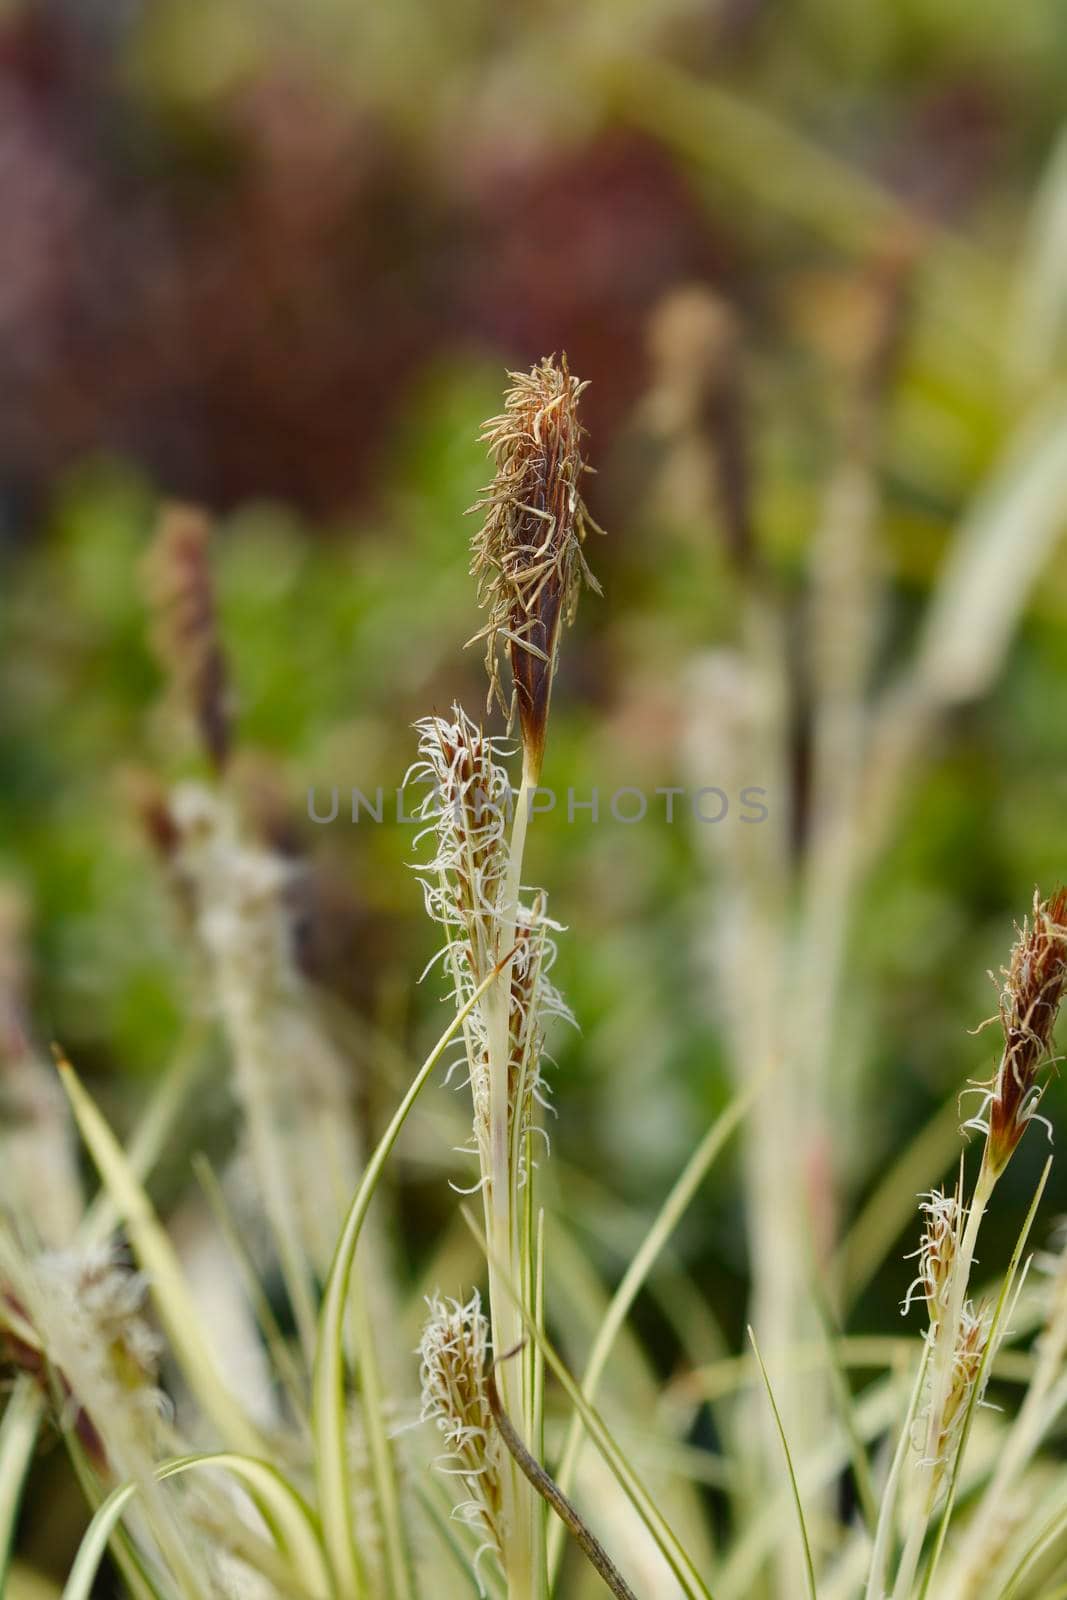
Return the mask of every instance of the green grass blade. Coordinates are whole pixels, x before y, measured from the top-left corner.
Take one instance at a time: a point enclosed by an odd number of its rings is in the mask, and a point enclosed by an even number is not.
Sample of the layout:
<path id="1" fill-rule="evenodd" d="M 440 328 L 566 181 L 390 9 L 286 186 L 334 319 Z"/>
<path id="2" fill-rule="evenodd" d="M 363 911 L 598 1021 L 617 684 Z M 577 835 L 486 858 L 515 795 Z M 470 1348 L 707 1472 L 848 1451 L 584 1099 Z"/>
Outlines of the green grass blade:
<path id="1" fill-rule="evenodd" d="M 497 966 L 459 1009 L 416 1075 L 370 1159 L 349 1210 L 335 1252 L 322 1299 L 312 1383 L 312 1419 L 319 1505 L 327 1551 L 338 1586 L 345 1600 L 360 1600 L 367 1592 L 352 1526 L 345 1421 L 344 1326 L 351 1276 L 362 1227 L 387 1160 L 417 1098 L 453 1037 L 503 968 Z"/>
<path id="2" fill-rule="evenodd" d="M 19 1507 L 25 1480 L 31 1465 L 44 1409 L 44 1400 L 36 1386 L 28 1377 L 20 1376 L 11 1390 L 0 1426 L 0 1595 L 5 1592 L 5 1582 L 10 1562 Z"/>
<path id="3" fill-rule="evenodd" d="M 1067 1528 L 1067 1511 L 1062 1510 L 1047 1522 L 1041 1532 L 1024 1554 L 1010 1574 L 1006 1583 L 998 1593 L 997 1600 L 1016 1600 L 1019 1591 L 1030 1570 L 1048 1550 L 1052 1548 Z M 1055 1591 L 1056 1596 L 1067 1595 L 1067 1585 Z"/>
<path id="4" fill-rule="evenodd" d="M 142 1185 L 159 1159 L 196 1083 L 204 1061 L 205 1027 L 197 1021 L 190 1026 L 169 1067 L 163 1074 L 129 1140 L 124 1154 L 130 1170 Z M 79 1230 L 79 1240 L 86 1244 L 98 1244 L 108 1237 L 120 1220 L 113 1194 L 104 1185 L 89 1204 Z"/>
<path id="5" fill-rule="evenodd" d="M 149 1200 L 112 1131 L 67 1061 L 59 1060 L 60 1075 L 81 1134 L 102 1180 L 129 1232 L 132 1248 L 148 1279 L 152 1296 L 172 1349 L 195 1396 L 227 1445 L 255 1457 L 266 1452 L 262 1438 L 224 1382 L 213 1352 L 203 1334 L 195 1300 L 190 1291 L 176 1253 Z"/>
<path id="6" fill-rule="evenodd" d="M 136 1497 L 137 1485 L 127 1483 L 112 1492 L 95 1513 L 83 1538 L 63 1591 L 63 1600 L 91 1600 L 92 1590 L 100 1565 L 127 1506 Z"/>
<path id="7" fill-rule="evenodd" d="M 286 1392 L 295 1416 L 302 1426 L 308 1427 L 306 1377 L 282 1333 L 274 1312 L 212 1166 L 201 1152 L 192 1157 L 192 1169 L 203 1191 L 217 1226 L 234 1260 L 253 1314 L 268 1349 L 272 1366 Z"/>
<path id="8" fill-rule="evenodd" d="M 715 1576 L 723 1600 L 747 1600 L 761 1588 L 763 1568 L 782 1546 L 783 1527 L 795 1514 L 792 1492 L 786 1473 L 773 1491 L 768 1484 L 756 1498 L 748 1486 L 746 1515 L 733 1540 L 724 1548 L 722 1563 Z M 862 1439 L 869 1445 L 898 1425 L 911 1386 L 896 1372 L 872 1382 L 856 1400 L 856 1422 Z M 848 1442 L 836 1420 L 805 1456 L 800 1470 L 805 1493 L 831 1500 L 849 1464 Z M 763 1391 L 758 1366 L 750 1351 L 749 1358 L 756 1385 Z M 798 1571 L 794 1587 L 798 1594 L 803 1593 L 803 1581 Z M 920 1341 L 913 1341 L 912 1355 L 920 1354 Z"/>
<path id="9" fill-rule="evenodd" d="M 649 1273 L 726 1143 L 751 1106 L 761 1086 L 759 1082 L 731 1102 L 708 1131 L 680 1174 L 625 1272 L 611 1300 L 593 1344 L 582 1381 L 582 1396 L 592 1404 L 614 1343 Z M 581 1449 L 583 1418 L 577 1407 L 568 1432 L 556 1475 L 562 1493 L 570 1494 Z M 553 1580 L 562 1557 L 565 1530 L 555 1521 L 549 1531 L 549 1571 Z"/>
<path id="10" fill-rule="evenodd" d="M 366 1286 L 358 1281 L 351 1288 L 354 1336 L 359 1368 L 362 1409 L 372 1473 L 382 1529 L 384 1562 L 391 1600 L 414 1600 L 413 1577 L 402 1512 L 393 1445 L 387 1430 L 384 1395 L 381 1386 L 376 1344 L 376 1336 L 367 1307 Z"/>
<path id="11" fill-rule="evenodd" d="M 748 1333 L 772 1411 L 785 1458 L 798 1520 L 804 1554 L 809 1600 L 817 1600 L 815 1571 L 800 1492 L 784 1427 L 763 1360 L 753 1330 L 749 1326 Z"/>
<path id="12" fill-rule="evenodd" d="M 751 1356 L 734 1355 L 687 1373 L 676 1381 L 676 1387 L 690 1396 L 699 1395 L 710 1402 L 717 1402 L 759 1381 L 758 1367 Z M 889 1370 L 914 1354 L 919 1341 L 914 1335 L 851 1335 L 838 1340 L 838 1358 L 846 1369 Z M 994 1368 L 998 1379 L 1025 1387 L 1030 1382 L 1035 1366 L 1034 1358 L 1027 1352 L 1003 1350 L 996 1353 Z M 822 1371 L 825 1363 L 825 1351 L 821 1342 L 805 1341 L 787 1348 L 786 1353 L 795 1371 Z"/>
<path id="13" fill-rule="evenodd" d="M 531 1425 L 529 1433 L 539 1461 L 545 1460 L 545 1421 L 544 1412 L 545 1364 L 540 1342 L 531 1341 Z M 537 1214 L 533 1259 L 533 1292 L 531 1299 L 536 1326 L 543 1338 L 545 1330 L 545 1214 L 542 1207 Z M 548 1530 L 548 1507 L 542 1503 L 537 1528 L 537 1547 L 535 1551 L 535 1569 L 539 1575 L 539 1600 L 548 1600 L 550 1589 L 550 1574 L 546 1556 L 546 1542 Z"/>
<path id="14" fill-rule="evenodd" d="M 149 1572 L 145 1556 L 120 1522 L 113 1530 L 110 1543 L 110 1555 L 119 1571 L 124 1589 L 130 1600 L 174 1600 L 173 1592 L 161 1593 Z M 63 1428 L 62 1435 L 70 1464 L 87 1506 L 93 1514 L 100 1508 L 103 1498 L 101 1482 L 88 1458 L 77 1431 L 69 1426 Z M 62 1400 L 53 1380 L 53 1409 Z"/>
<path id="15" fill-rule="evenodd" d="M 176 1458 L 156 1471 L 159 1481 L 198 1469 L 226 1470 L 243 1483 L 267 1518 L 280 1549 L 288 1556 L 295 1575 L 293 1587 L 320 1600 L 326 1600 L 333 1593 L 313 1517 L 299 1494 L 269 1464 L 232 1451 Z M 128 1483 L 116 1488 L 98 1508 L 82 1541 L 62 1594 L 62 1600 L 91 1600 L 93 1584 L 110 1541 L 131 1501 L 138 1493 L 137 1485 Z"/>
<path id="16" fill-rule="evenodd" d="M 985 694 L 1001 665 L 1027 597 L 1063 535 L 1067 494 L 1067 463 L 1062 446 L 1067 420 L 1067 396 L 1062 388 L 1031 408 L 1008 437 L 1000 458 L 974 500 L 955 535 L 925 615 L 917 650 L 915 674 L 920 694 L 931 705 L 951 705 Z"/>
<path id="17" fill-rule="evenodd" d="M 454 1518 L 451 1502 L 440 1500 L 433 1482 L 427 1481 L 420 1485 L 417 1491 L 420 1506 L 461 1575 L 465 1587 L 480 1600 L 486 1600 L 487 1594 L 493 1600 L 505 1600 L 502 1580 L 494 1564 L 492 1570 L 488 1561 L 476 1572 L 474 1565 L 476 1547 L 469 1539 L 465 1540 L 463 1534 L 464 1525 Z"/>
<path id="18" fill-rule="evenodd" d="M 1062 264 L 1067 251 L 1067 132 L 1060 132 L 1054 143 L 1033 204 L 1012 295 L 1013 304 L 1008 349 L 1009 373 L 1021 388 L 1034 386 L 1055 375 L 1062 356 L 1064 332 L 1067 325 L 1067 301 Z"/>
<path id="19" fill-rule="evenodd" d="M 915 1381 L 890 1468 L 881 1497 L 878 1520 L 876 1525 L 866 1590 L 866 1600 L 881 1600 L 885 1590 L 885 1573 L 894 1531 L 897 1495 L 912 1437 L 912 1429 L 921 1401 L 931 1346 L 924 1343 Z"/>
<path id="20" fill-rule="evenodd" d="M 841 1333 L 834 1320 L 834 1316 L 819 1275 L 817 1264 L 812 1258 L 810 1276 L 812 1297 L 825 1341 L 828 1369 L 838 1409 L 848 1438 L 853 1478 L 865 1526 L 873 1538 L 878 1519 L 878 1507 L 867 1453 L 856 1426 L 853 1396 L 840 1350 Z"/>
<path id="21" fill-rule="evenodd" d="M 894 1242 L 914 1220 L 915 1194 L 930 1188 L 958 1152 L 960 1115 L 958 1098 L 954 1093 L 923 1127 L 878 1181 L 838 1248 L 830 1272 L 830 1280 L 839 1285 L 843 1312 L 853 1305 L 884 1260 Z"/>
<path id="22" fill-rule="evenodd" d="M 589 1403 L 559 1354 L 531 1316 L 505 1273 L 500 1272 L 500 1280 L 508 1289 L 523 1321 L 527 1335 L 536 1341 L 547 1365 L 560 1383 L 572 1405 L 580 1415 L 585 1429 L 642 1521 L 689 1600 L 715 1600 L 686 1551 L 630 1464 L 601 1417 Z M 468 1209 L 464 1206 L 463 1213 L 472 1232 L 489 1258 L 484 1236 Z"/>
<path id="23" fill-rule="evenodd" d="M 466 1572 L 476 1588 L 482 1592 L 482 1600 L 506 1600 L 506 1581 L 499 1563 L 494 1558 L 484 1559 L 474 1567 L 482 1537 L 470 1525 L 455 1517 L 453 1500 L 439 1473 L 425 1472 L 417 1489 L 419 1501 L 438 1529 L 443 1532 L 442 1524 L 446 1524 L 450 1534 L 450 1543 L 463 1551 Z"/>
<path id="24" fill-rule="evenodd" d="M 1047 1160 L 1019 1234 L 1004 1278 L 977 1374 L 969 1396 L 945 1502 L 930 1558 L 919 1593 L 919 1600 L 927 1600 L 944 1545 L 954 1508 L 963 1459 L 965 1454 L 978 1398 L 982 1390 L 990 1354 L 995 1348 L 998 1330 L 1009 1299 L 1034 1219 L 1046 1186 L 1052 1163 L 1051 1155 Z"/>
<path id="25" fill-rule="evenodd" d="M 226 1471 L 241 1482 L 250 1493 L 258 1510 L 262 1513 L 280 1550 L 288 1557 L 303 1586 L 317 1596 L 329 1596 L 332 1591 L 329 1571 L 322 1548 L 320 1532 L 313 1514 L 302 1496 L 270 1463 L 235 1452 L 222 1452 L 185 1457 L 167 1464 L 160 1474 L 163 1478 L 197 1468 L 215 1468 Z"/>

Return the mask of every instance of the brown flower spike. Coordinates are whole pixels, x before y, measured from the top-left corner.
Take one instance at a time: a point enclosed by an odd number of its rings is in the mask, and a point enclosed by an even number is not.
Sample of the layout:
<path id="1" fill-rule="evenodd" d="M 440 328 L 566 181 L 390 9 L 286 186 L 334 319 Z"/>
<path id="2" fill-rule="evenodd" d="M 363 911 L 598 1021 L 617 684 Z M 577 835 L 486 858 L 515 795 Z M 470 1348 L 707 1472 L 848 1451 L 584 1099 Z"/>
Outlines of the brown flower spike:
<path id="1" fill-rule="evenodd" d="M 225 662 L 219 638 L 209 552 L 212 523 L 197 507 L 176 503 L 163 507 L 157 533 L 145 562 L 146 587 L 155 615 L 153 639 L 160 661 L 170 674 L 176 693 L 192 713 L 205 750 L 216 772 L 225 768 L 232 745 Z"/>
<path id="2" fill-rule="evenodd" d="M 578 403 L 585 386 L 569 373 L 565 355 L 558 364 L 554 356 L 544 359 L 527 373 L 512 373 L 503 413 L 486 424 L 482 436 L 496 465 L 495 480 L 471 511 L 485 511 L 485 522 L 472 541 L 472 575 L 477 578 L 479 604 L 489 609 L 489 622 L 474 638 L 485 638 L 491 702 L 495 696 L 510 718 L 517 703 L 523 742 L 525 776 L 535 784 L 540 774 L 551 693 L 562 622 L 572 622 L 583 582 L 600 593 L 581 549 L 588 530 L 601 531 L 589 515 L 580 491 L 581 478 L 588 468 L 582 457 Z M 500 682 L 499 655 L 505 644 L 509 654 L 515 696 L 509 708 Z"/>
<path id="3" fill-rule="evenodd" d="M 986 1160 L 994 1177 L 1002 1173 L 1030 1121 L 1034 1118 L 1045 1088 L 1038 1080 L 1040 1070 L 1050 1060 L 1054 1027 L 1067 985 L 1067 889 L 1061 887 L 1045 902 L 1035 893 L 1032 921 L 1024 920 L 1011 954 L 1009 966 L 1001 972 L 1004 980 L 998 1014 L 1006 1043 L 993 1085 L 987 1090 L 983 1108 L 973 1124 L 987 1133 Z"/>

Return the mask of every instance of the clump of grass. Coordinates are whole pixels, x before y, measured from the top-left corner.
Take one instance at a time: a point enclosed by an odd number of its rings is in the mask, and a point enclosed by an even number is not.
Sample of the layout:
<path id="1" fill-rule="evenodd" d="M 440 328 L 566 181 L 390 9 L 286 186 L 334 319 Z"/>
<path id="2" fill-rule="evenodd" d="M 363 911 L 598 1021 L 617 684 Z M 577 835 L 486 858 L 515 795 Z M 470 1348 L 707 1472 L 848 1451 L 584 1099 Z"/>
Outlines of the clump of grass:
<path id="1" fill-rule="evenodd" d="M 969 1292 L 980 1228 L 996 1187 L 1029 1124 L 1040 1119 L 1037 1109 L 1045 1089 L 1040 1074 L 1049 1059 L 1053 1032 L 1067 981 L 1067 893 L 1060 889 L 1046 901 L 1035 893 L 1032 921 L 1023 921 L 1004 972 L 999 1014 L 1005 1043 L 992 1085 L 983 1091 L 982 1109 L 968 1125 L 984 1135 L 980 1168 L 969 1200 L 963 1200 L 962 1179 L 953 1197 L 937 1194 L 926 1203 L 928 1223 L 919 1252 L 929 1315 L 929 1384 L 919 1457 L 915 1465 L 911 1522 L 893 1590 L 894 1600 L 908 1600 L 929 1523 L 961 1457 L 965 1423 L 981 1397 L 998 1338 L 1003 1332 L 987 1307 L 973 1305 Z"/>
<path id="2" fill-rule="evenodd" d="M 208 522 L 184 507 L 166 512 L 150 567 L 158 644 L 206 759 L 207 777 L 172 789 L 143 780 L 138 805 L 197 962 L 192 1008 L 207 1014 L 223 1045 L 267 1243 L 248 1240 L 232 1210 L 232 1175 L 196 1164 L 244 1292 L 238 1299 L 242 1332 L 262 1346 L 269 1392 L 257 1406 L 236 1390 L 179 1253 L 148 1198 L 151 1172 L 197 1076 L 180 1056 L 124 1148 L 67 1062 L 58 1077 L 30 1044 L 15 911 L 0 906 L 0 1054 L 7 1105 L 0 1232 L 0 1351 L 15 1386 L 0 1429 L 0 1573 L 8 1562 L 20 1489 L 46 1417 L 63 1437 L 93 1513 L 62 1600 L 87 1600 L 108 1550 L 133 1600 L 249 1595 L 259 1600 L 445 1600 L 474 1591 L 514 1600 L 610 1593 L 704 1600 L 787 1599 L 805 1587 L 815 1600 L 1036 1600 L 1067 1528 L 1067 1499 L 1045 1485 L 1038 1454 L 1067 1397 L 1067 1267 L 1055 1257 L 1020 1407 L 973 1450 L 978 1411 L 1022 1309 L 1028 1238 L 1046 1178 L 1041 1178 L 1006 1271 L 993 1287 L 974 1282 L 978 1236 L 998 1184 L 1042 1105 L 1067 978 L 1067 890 L 1036 898 L 1001 976 L 1001 1060 L 968 1127 L 983 1139 L 977 1175 L 923 1196 L 917 1270 L 904 1302 L 926 1313 L 922 1337 L 894 1342 L 880 1378 L 855 1398 L 845 1375 L 856 1341 L 838 1332 L 820 1289 L 811 1300 L 826 1329 L 813 1368 L 843 1410 L 816 1441 L 791 1439 L 789 1395 L 812 1349 L 780 1340 L 774 1385 L 754 1328 L 755 1363 L 724 1356 L 717 1369 L 685 1371 L 667 1393 L 722 1397 L 765 1383 L 778 1454 L 766 1460 L 730 1427 L 751 1408 L 716 1413 L 723 1453 L 695 1445 L 694 1408 L 668 1404 L 651 1427 L 628 1393 L 599 1412 L 599 1388 L 631 1310 L 718 1153 L 752 1106 L 779 1095 L 771 1132 L 802 1139 L 787 1117 L 802 1099 L 769 1045 L 739 1096 L 697 1143 L 610 1301 L 547 1240 L 538 1171 L 548 1149 L 545 1044 L 552 1026 L 574 1020 L 551 976 L 558 936 L 545 891 L 522 882 L 531 797 L 542 773 L 560 638 L 589 574 L 579 381 L 551 358 L 512 378 L 503 413 L 485 428 L 496 471 L 473 548 L 492 703 L 517 713 L 521 753 L 458 707 L 417 723 L 425 908 L 440 930 L 450 1018 L 383 1129 L 360 1123 L 345 1063 L 296 958 L 291 889 L 299 865 L 279 855 L 241 814 L 230 773 L 235 728 L 211 582 Z M 417 1352 L 397 1340 L 406 1315 L 387 1243 L 389 1197 L 381 1180 L 408 1117 L 450 1055 L 471 1097 L 471 1139 L 453 1163 L 453 1186 L 478 1197 L 482 1217 L 463 1214 L 485 1256 L 457 1297 L 431 1292 Z M 557 1348 L 552 1308 L 584 1294 L 593 1303 L 590 1357 L 580 1383 Z M 814 956 L 819 907 L 842 914 L 851 872 L 816 880 L 797 969 Z M 679 1326 L 706 1315 L 697 1287 L 677 1274 L 663 1307 Z M 87 1208 L 71 1156 L 75 1128 L 101 1177 L 101 1195 Z M 788 1196 L 793 1167 L 773 1172 L 774 1140 L 764 1134 L 749 1172 Z M 720 1542 L 705 1537 L 696 1482 L 720 1495 Z M 850 1472 L 860 1489 L 861 1514 L 838 1514 L 828 1493 Z M 559 1583 L 561 1543 L 570 1535 L 588 1561 Z M 593 1508 L 580 1470 L 583 1439 L 599 1456 Z M 672 1523 L 678 1482 L 696 1536 L 687 1541 Z M 796 1331 L 779 1298 L 771 1332 Z M 748 620 L 757 633 L 767 619 L 762 595 Z M 642 1370 L 632 1341 L 619 1371 Z M 747 972 L 737 998 L 755 1018 Z M 959 1510 L 965 1480 L 978 1504 Z"/>

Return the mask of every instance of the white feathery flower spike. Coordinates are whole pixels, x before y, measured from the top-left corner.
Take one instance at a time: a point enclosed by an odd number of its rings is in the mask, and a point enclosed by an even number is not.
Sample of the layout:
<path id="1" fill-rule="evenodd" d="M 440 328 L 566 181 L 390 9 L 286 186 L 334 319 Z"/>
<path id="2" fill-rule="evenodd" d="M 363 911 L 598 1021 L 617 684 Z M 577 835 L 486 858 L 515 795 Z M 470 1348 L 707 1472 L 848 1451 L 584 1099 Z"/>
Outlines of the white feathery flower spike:
<path id="1" fill-rule="evenodd" d="M 503 1496 L 501 1478 L 501 1449 L 493 1422 L 486 1384 L 491 1355 L 489 1322 L 482 1310 L 479 1292 L 475 1289 L 466 1303 L 436 1295 L 428 1300 L 429 1314 L 421 1341 L 422 1420 L 435 1422 L 446 1448 L 438 1463 L 440 1470 L 454 1477 L 467 1498 L 457 1504 L 453 1515 L 475 1528 L 483 1536 L 475 1564 L 487 1553 L 500 1554 L 502 1547 Z"/>
<path id="2" fill-rule="evenodd" d="M 505 953 L 501 947 L 509 853 L 506 829 L 511 807 L 511 789 L 506 769 L 497 758 L 502 744 L 487 737 L 459 706 L 454 706 L 451 722 L 435 716 L 418 722 L 420 760 L 410 770 L 407 780 L 431 785 L 416 813 L 427 825 L 417 837 L 432 835 L 436 848 L 431 861 L 418 867 L 428 914 L 446 930 L 445 956 L 457 1006 L 464 1005 Z M 548 975 L 557 952 L 551 935 L 561 928 L 545 914 L 545 896 L 538 892 L 531 903 L 516 907 L 509 1014 L 508 1099 L 515 1182 L 525 1182 L 527 1135 L 535 1126 L 534 1106 L 547 1104 L 542 1068 L 545 1021 L 555 1015 L 573 1023 L 573 1017 Z M 489 1045 L 486 1015 L 480 1004 L 470 1013 L 464 1028 L 464 1053 L 474 1110 L 474 1152 L 479 1156 L 484 1183 L 489 1170 L 490 1108 Z"/>

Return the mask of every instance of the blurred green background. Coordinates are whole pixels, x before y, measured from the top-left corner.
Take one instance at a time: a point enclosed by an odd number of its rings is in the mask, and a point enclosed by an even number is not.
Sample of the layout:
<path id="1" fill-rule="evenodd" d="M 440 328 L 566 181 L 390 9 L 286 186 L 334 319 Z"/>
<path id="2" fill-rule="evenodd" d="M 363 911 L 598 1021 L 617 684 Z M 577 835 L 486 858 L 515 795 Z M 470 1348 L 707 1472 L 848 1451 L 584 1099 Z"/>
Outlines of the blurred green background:
<path id="1" fill-rule="evenodd" d="M 218 517 L 214 559 L 240 749 L 234 782 L 261 833 L 308 860 L 305 962 L 317 981 L 406 1050 L 435 1027 L 438 986 L 411 984 L 437 945 L 411 871 L 412 829 L 307 821 L 307 789 L 396 787 L 414 753 L 413 719 L 485 696 L 477 629 L 464 513 L 489 475 L 478 428 L 499 406 L 505 371 L 561 349 L 587 380 L 591 510 L 609 533 L 588 552 L 605 597 L 586 596 L 557 681 L 545 779 L 557 791 L 694 785 L 686 750 L 698 663 L 737 646 L 745 585 L 772 596 L 794 656 L 788 763 L 746 772 L 802 855 L 809 721 L 802 636 L 810 554 L 830 481 L 857 446 L 853 418 L 873 384 L 876 561 L 885 581 L 871 677 L 882 686 L 907 662 L 956 527 L 1039 427 L 1046 521 L 1066 520 L 1067 145 L 1062 134 L 1067 38 L 1058 4 L 745 0 L 376 6 L 329 0 L 57 0 L 0 8 L 0 874 L 23 890 L 32 912 L 33 1019 L 40 1040 L 59 1039 L 122 1126 L 173 1053 L 190 997 L 190 963 L 128 792 L 135 769 L 172 779 L 200 768 L 195 742 L 172 710 L 150 642 L 140 567 L 163 498 L 194 499 Z M 941 719 L 856 901 L 836 1047 L 851 1100 L 849 1144 L 835 1153 L 844 1216 L 937 1107 L 994 1061 L 993 1037 L 965 1033 L 996 1007 L 987 972 L 1006 960 L 1013 920 L 1067 871 L 1067 562 L 1051 535 L 996 681 Z M 554 1153 L 643 1215 L 662 1194 L 728 1090 L 723 1029 L 704 936 L 719 869 L 699 829 L 653 805 L 640 825 L 539 820 L 526 869 L 564 925 L 557 975 L 582 1028 L 556 1038 Z M 723 1164 L 678 1244 L 731 1336 L 740 1328 L 747 1268 L 735 1168 Z M 408 1205 L 415 1262 L 455 1204 L 440 1178 L 411 1176 Z M 858 1327 L 894 1327 L 909 1226 L 855 1314 Z M 626 1246 L 589 1200 L 572 1218 L 610 1279 Z M 863 366 L 887 297 L 899 296 L 890 373 Z M 1024 1201 L 1042 1152 L 1035 1132 L 1008 1180 Z M 743 847 L 735 814 L 721 823 L 718 860 Z M 672 1336 L 643 1309 L 666 1367 Z M 1064 1127 L 1067 1094 L 1056 1084 L 1051 1119 Z"/>

